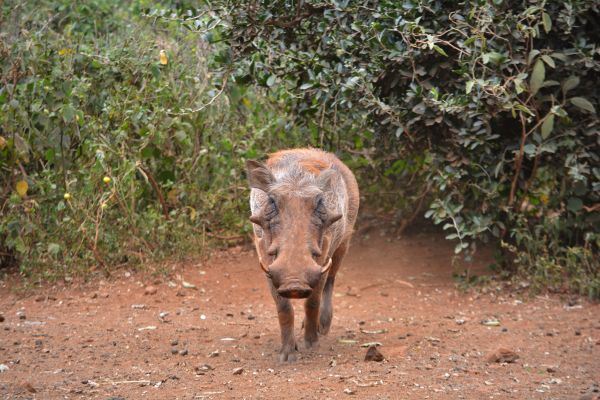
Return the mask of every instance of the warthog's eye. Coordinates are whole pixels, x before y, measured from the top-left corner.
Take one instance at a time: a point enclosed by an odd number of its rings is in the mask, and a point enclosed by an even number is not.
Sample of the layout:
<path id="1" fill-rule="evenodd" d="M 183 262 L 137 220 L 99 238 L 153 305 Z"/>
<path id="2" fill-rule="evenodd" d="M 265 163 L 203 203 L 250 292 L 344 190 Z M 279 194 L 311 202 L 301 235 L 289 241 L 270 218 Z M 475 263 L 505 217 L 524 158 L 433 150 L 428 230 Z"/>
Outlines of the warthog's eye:
<path id="1" fill-rule="evenodd" d="M 313 258 L 314 259 L 316 260 L 317 259 L 323 254 L 318 250 L 313 249 L 312 251 L 311 249 L 311 254 Z"/>
<path id="2" fill-rule="evenodd" d="M 327 210 L 322 196 L 319 196 L 316 201 L 315 211 L 315 215 L 319 221 L 320 223 L 324 223 L 327 219 Z"/>
<path id="3" fill-rule="evenodd" d="M 267 254 L 272 257 L 274 261 L 277 257 L 278 255 L 278 248 L 269 248 Z"/>
<path id="4" fill-rule="evenodd" d="M 269 197 L 268 201 L 265 207 L 265 211 L 264 215 L 266 220 L 269 221 L 276 216 L 278 212 L 277 207 L 275 200 L 271 197 Z"/>

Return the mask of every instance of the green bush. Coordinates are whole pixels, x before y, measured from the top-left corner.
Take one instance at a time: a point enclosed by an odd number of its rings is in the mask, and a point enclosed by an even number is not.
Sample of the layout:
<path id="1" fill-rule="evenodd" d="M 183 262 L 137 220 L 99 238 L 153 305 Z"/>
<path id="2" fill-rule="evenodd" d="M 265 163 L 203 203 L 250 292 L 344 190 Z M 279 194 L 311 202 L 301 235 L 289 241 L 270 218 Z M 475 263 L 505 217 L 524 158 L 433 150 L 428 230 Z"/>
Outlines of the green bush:
<path id="1" fill-rule="evenodd" d="M 178 22 L 156 24 L 141 15 L 145 3 L 97 0 L 80 3 L 63 0 L 59 1 L 4 2 L 1 37 L 2 60 L 0 98 L 0 150 L 1 188 L 0 252 L 3 264 L 17 264 L 24 275 L 37 279 L 70 276 L 96 269 L 109 273 L 111 267 L 124 263 L 133 264 L 203 251 L 206 242 L 243 234 L 248 230 L 246 188 L 242 175 L 244 158 L 262 157 L 265 151 L 292 143 L 298 135 L 279 110 L 250 89 L 229 84 L 225 97 L 223 76 L 206 70 L 213 59 L 207 42 L 182 29 Z M 161 64 L 160 51 L 164 51 L 168 63 Z"/>
<path id="2" fill-rule="evenodd" d="M 224 43 L 220 70 L 231 75 L 234 82 L 254 83 L 270 89 L 286 102 L 301 124 L 317 130 L 323 146 L 343 151 L 358 170 L 368 194 L 391 191 L 406 203 L 393 205 L 416 210 L 426 196 L 429 208 L 425 215 L 448 231 L 448 239 L 456 240 L 456 253 L 465 253 L 468 259 L 479 241 L 506 242 L 514 251 L 505 251 L 503 262 L 531 275 L 553 275 L 546 282 L 572 282 L 571 288 L 598 298 L 600 226 L 600 143 L 598 109 L 600 74 L 598 22 L 600 14 L 596 0 L 546 1 L 467 1 L 419 0 L 391 1 L 219 1 L 210 2 L 210 12 L 205 8 L 181 16 L 191 30 L 212 31 Z M 551 226 L 552 235 L 542 233 Z"/>

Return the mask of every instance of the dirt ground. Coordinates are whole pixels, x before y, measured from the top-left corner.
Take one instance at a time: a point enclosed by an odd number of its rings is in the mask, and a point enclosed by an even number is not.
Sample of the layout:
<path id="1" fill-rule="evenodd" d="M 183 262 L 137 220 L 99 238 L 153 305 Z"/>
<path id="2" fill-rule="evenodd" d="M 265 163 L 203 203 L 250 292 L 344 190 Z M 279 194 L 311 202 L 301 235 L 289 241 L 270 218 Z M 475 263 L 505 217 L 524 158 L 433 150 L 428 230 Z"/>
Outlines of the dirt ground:
<path id="1" fill-rule="evenodd" d="M 279 330 L 274 305 L 252 249 L 238 248 L 215 254 L 207 261 L 174 266 L 172 278 L 159 279 L 121 269 L 111 281 L 40 290 L 22 299 L 5 280 L 0 282 L 0 390 L 2 399 L 352 399 L 600 399 L 600 305 L 551 295 L 530 298 L 526 290 L 490 287 L 482 291 L 460 292 L 454 285 L 451 263 L 452 245 L 431 233 L 412 234 L 400 240 L 389 241 L 372 232 L 371 237 L 357 237 L 336 281 L 333 326 L 328 336 L 321 338 L 319 349 L 308 352 L 300 346 L 300 360 L 293 364 L 278 364 Z M 365 362 L 365 343 L 377 342 L 385 360 Z M 301 339 L 302 302 L 296 301 L 296 333 Z M 493 353 L 506 348 L 504 361 L 519 357 L 513 362 L 493 362 Z M 483 270 L 489 260 L 476 260 L 475 269 Z"/>

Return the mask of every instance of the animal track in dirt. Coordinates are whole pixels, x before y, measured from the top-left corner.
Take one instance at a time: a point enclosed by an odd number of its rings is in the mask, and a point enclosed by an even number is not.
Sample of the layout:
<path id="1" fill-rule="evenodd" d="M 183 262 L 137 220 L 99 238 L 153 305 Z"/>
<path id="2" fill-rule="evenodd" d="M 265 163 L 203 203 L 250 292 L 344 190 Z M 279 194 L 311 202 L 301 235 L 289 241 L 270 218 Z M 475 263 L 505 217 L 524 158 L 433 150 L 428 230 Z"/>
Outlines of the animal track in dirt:
<path id="1" fill-rule="evenodd" d="M 10 276 L 0 284 L 0 365 L 0 398 L 13 399 L 140 399 L 279 399 L 285 393 L 299 399 L 357 398 L 366 399 L 426 398 L 435 399 L 514 399 L 581 398 L 600 382 L 600 305 L 582 301 L 573 307 L 557 296 L 527 297 L 527 293 L 492 288 L 485 293 L 458 291 L 453 283 L 451 261 L 453 246 L 435 234 L 421 233 L 390 241 L 382 237 L 362 238 L 357 236 L 338 275 L 334 296 L 334 319 L 329 335 L 320 338 L 319 348 L 310 351 L 300 346 L 296 363 L 278 364 L 279 330 L 273 302 L 253 251 L 240 248 L 215 253 L 208 261 L 178 265 L 171 279 L 155 280 L 136 273 L 117 272 L 114 280 L 64 288 L 41 288 L 22 299 L 11 290 Z M 514 352 L 511 362 L 489 362 L 488 356 L 499 350 Z M 367 347 L 376 345 L 383 358 L 380 362 L 365 362 Z M 475 261 L 473 270 L 483 272 L 488 261 L 484 257 Z M 302 344 L 301 318 L 296 318 L 296 339 Z M 302 314 L 302 301 L 295 301 L 297 316 Z M 151 295 L 146 294 L 148 285 L 157 290 Z"/>

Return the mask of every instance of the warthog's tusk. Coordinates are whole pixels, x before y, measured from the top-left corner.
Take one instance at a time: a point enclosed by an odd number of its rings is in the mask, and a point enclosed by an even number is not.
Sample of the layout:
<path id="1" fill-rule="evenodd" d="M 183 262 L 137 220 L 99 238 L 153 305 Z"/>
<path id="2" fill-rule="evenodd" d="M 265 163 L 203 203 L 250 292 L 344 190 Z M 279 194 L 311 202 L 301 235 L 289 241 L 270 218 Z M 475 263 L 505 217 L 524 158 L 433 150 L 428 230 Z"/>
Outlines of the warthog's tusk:
<path id="1" fill-rule="evenodd" d="M 261 257 L 259 255 L 258 259 L 259 257 L 259 264 L 261 268 L 264 272 L 268 274 L 269 273 L 267 269 L 265 267 L 263 263 L 263 261 Z"/>
<path id="2" fill-rule="evenodd" d="M 330 268 L 332 264 L 332 260 L 331 257 L 330 257 L 326 265 L 322 266 L 321 271 L 322 274 L 326 273 Z"/>

